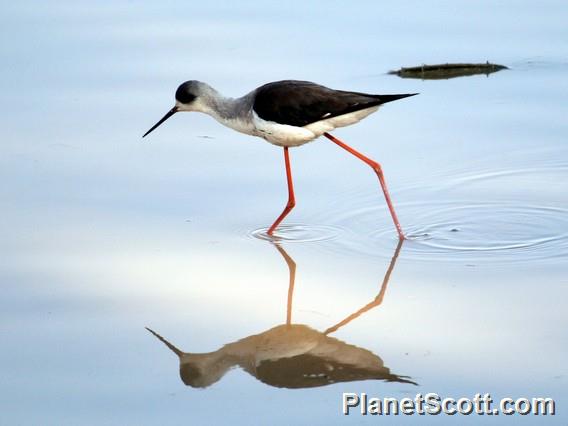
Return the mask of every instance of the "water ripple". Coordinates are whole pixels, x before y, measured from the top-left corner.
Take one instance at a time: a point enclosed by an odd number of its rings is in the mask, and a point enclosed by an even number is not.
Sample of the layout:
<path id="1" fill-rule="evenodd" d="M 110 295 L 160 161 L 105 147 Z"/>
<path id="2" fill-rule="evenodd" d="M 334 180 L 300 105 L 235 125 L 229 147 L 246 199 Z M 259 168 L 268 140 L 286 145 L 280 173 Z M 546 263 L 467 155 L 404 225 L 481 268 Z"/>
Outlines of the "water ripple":
<path id="1" fill-rule="evenodd" d="M 249 236 L 268 241 L 283 242 L 319 242 L 323 241 L 334 240 L 338 238 L 342 232 L 342 228 L 334 226 L 318 225 L 311 225 L 299 224 L 283 224 L 278 227 L 272 236 L 267 235 L 268 227 L 260 228 L 249 232 Z"/>
<path id="2" fill-rule="evenodd" d="M 484 170 L 484 169 L 456 174 L 455 176 L 447 181 L 446 187 L 454 187 L 463 185 L 489 181 L 493 183 L 501 179 L 529 177 L 533 179 L 537 176 L 539 181 L 550 181 L 557 182 L 559 178 L 567 175 L 568 171 L 568 163 L 556 161 L 556 162 L 547 164 L 544 168 L 542 164 L 538 167 L 525 167 L 509 169 L 504 169 L 496 170 L 492 169 Z"/>
<path id="3" fill-rule="evenodd" d="M 412 260 L 453 260 L 466 262 L 479 261 L 504 262 L 520 262 L 539 259 L 568 257 L 568 210 L 559 207 L 529 206 L 514 202 L 504 202 L 470 203 L 453 199 L 452 201 L 424 203 L 408 203 L 399 205 L 400 216 L 414 220 L 404 227 L 408 240 L 405 245 L 405 257 Z M 396 236 L 391 222 L 382 220 L 380 228 L 356 238 L 343 239 L 336 244 L 336 250 L 345 250 L 368 255 L 381 255 L 383 251 L 387 252 Z M 373 228 L 371 221 L 388 214 L 382 204 L 344 212 L 339 217 L 340 223 L 346 227 L 358 227 Z"/>

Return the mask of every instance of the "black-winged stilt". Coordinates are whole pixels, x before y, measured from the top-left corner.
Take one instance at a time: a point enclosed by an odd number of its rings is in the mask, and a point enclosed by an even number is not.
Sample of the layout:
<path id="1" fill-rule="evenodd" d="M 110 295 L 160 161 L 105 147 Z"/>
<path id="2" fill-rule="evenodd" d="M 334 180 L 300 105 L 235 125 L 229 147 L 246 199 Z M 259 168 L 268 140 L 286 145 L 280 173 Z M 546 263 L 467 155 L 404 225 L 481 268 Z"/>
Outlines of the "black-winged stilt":
<path id="1" fill-rule="evenodd" d="M 377 110 L 382 104 L 414 95 L 410 94 L 377 95 L 355 92 L 335 90 L 307 81 L 286 80 L 266 84 L 239 98 L 227 98 L 205 83 L 192 80 L 179 85 L 175 95 L 175 105 L 169 112 L 142 136 L 146 136 L 176 112 L 187 111 L 202 112 L 211 116 L 224 125 L 242 133 L 260 137 L 275 145 L 283 147 L 288 187 L 288 201 L 284 210 L 268 230 L 267 234 L 272 235 L 276 228 L 295 205 L 295 200 L 288 148 L 300 146 L 323 135 L 367 164 L 376 172 L 399 238 L 404 240 L 404 235 L 393 206 L 380 164 L 360 153 L 329 133 L 333 129 L 354 124 Z"/>

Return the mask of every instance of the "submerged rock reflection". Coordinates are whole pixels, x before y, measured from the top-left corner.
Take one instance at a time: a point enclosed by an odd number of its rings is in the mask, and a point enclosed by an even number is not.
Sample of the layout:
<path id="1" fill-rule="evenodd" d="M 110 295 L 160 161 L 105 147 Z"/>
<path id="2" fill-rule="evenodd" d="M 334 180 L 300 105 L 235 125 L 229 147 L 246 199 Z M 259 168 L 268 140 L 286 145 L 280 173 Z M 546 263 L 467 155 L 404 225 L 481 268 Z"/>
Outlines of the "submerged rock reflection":
<path id="1" fill-rule="evenodd" d="M 322 332 L 303 324 L 292 324 L 292 305 L 296 268 L 296 263 L 280 245 L 274 244 L 288 265 L 289 271 L 289 285 L 286 323 L 262 332 L 225 345 L 216 351 L 205 353 L 190 353 L 182 351 L 153 330 L 146 328 L 178 356 L 180 363 L 180 375 L 183 382 L 187 385 L 198 388 L 208 387 L 222 378 L 231 368 L 239 367 L 262 382 L 274 387 L 287 388 L 305 388 L 323 386 L 339 382 L 370 380 L 415 384 L 409 377 L 391 373 L 379 356 L 366 349 L 344 342 L 329 335 L 369 310 L 381 304 L 385 295 L 389 280 L 403 243 L 399 242 L 383 279 L 380 291 L 372 301 L 341 321 Z"/>

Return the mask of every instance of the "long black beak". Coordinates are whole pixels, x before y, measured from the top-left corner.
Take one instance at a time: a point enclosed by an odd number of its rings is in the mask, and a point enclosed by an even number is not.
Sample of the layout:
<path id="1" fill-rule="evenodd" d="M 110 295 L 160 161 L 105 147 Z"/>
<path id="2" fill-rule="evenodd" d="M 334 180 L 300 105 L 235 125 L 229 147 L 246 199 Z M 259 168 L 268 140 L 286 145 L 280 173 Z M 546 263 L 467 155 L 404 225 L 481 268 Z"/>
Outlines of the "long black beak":
<path id="1" fill-rule="evenodd" d="M 142 136 L 143 138 L 153 131 L 154 130 L 170 117 L 177 112 L 178 112 L 178 110 L 177 106 L 174 106 L 171 110 L 166 113 L 164 117 L 163 117 L 152 127 Z"/>

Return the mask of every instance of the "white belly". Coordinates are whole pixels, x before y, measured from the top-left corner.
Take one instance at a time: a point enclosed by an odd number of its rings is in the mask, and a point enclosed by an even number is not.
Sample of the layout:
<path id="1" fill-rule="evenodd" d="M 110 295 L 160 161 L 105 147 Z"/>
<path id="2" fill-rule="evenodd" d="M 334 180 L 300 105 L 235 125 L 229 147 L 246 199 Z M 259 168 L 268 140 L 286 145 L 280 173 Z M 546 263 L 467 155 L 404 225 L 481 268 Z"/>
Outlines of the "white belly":
<path id="1" fill-rule="evenodd" d="M 262 138 L 275 145 L 291 147 L 302 145 L 313 140 L 319 136 L 307 128 L 281 124 L 275 122 L 263 120 L 253 111 L 254 135 Z"/>
<path id="2" fill-rule="evenodd" d="M 323 133 L 331 131 L 336 128 L 354 124 L 374 112 L 378 110 L 379 106 L 369 108 L 335 117 L 318 121 L 302 127 L 279 124 L 275 122 L 263 120 L 257 114 L 253 112 L 253 119 L 254 129 L 251 133 L 245 132 L 262 138 L 275 145 L 286 147 L 296 147 L 312 141 L 322 135 Z"/>

